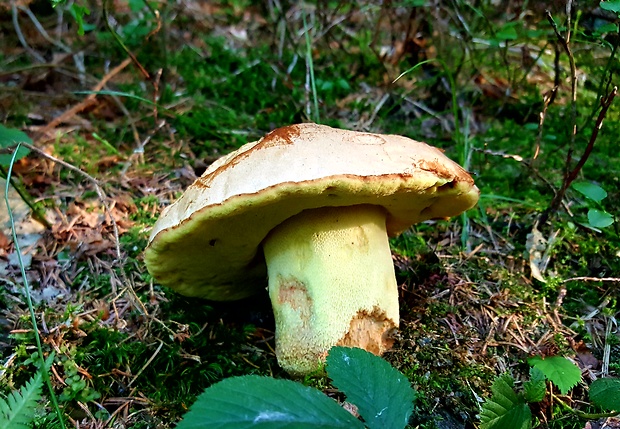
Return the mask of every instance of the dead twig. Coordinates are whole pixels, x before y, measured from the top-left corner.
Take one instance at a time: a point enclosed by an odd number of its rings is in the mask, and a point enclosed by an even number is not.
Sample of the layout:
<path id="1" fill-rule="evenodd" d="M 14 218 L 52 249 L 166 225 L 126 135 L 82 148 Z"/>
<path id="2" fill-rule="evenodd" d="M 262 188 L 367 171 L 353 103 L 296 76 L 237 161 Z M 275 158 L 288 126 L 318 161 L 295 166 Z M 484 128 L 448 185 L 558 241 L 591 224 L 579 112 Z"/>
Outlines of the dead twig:
<path id="1" fill-rule="evenodd" d="M 614 87 L 612 91 L 605 97 L 601 101 L 601 110 L 598 116 L 588 144 L 582 156 L 572 171 L 570 171 L 565 182 L 568 182 L 566 186 L 567 188 L 577 176 L 590 155 L 592 151 L 599 132 L 602 127 L 603 122 L 607 112 L 617 94 L 617 87 Z"/>
<path id="2" fill-rule="evenodd" d="M 546 223 L 550 216 L 555 213 L 562 203 L 567 189 L 576 178 L 579 173 L 592 152 L 597 136 L 607 112 L 617 93 L 616 87 L 608 94 L 601 99 L 601 108 L 592 133 L 588 143 L 581 157 L 575 166 L 571 168 L 574 146 L 577 133 L 577 115 L 576 111 L 577 91 L 577 81 L 575 60 L 570 46 L 571 28 L 570 22 L 571 18 L 570 14 L 572 9 L 572 0 L 568 0 L 566 8 L 567 12 L 567 28 L 565 36 L 561 34 L 550 12 L 546 10 L 546 16 L 554 31 L 559 43 L 567 54 L 569 60 L 571 77 L 571 129 L 568 152 L 565 163 L 565 168 L 563 181 L 560 189 L 556 192 L 549 206 L 541 215 L 536 225 Z M 550 99 L 545 101 L 545 108 L 541 114 L 541 118 L 539 126 L 539 135 L 541 134 L 546 108 L 553 98 L 551 96 Z"/>
<path id="3" fill-rule="evenodd" d="M 569 278 L 561 281 L 563 282 L 560 283 L 565 283 L 573 281 L 579 281 L 598 282 L 616 282 L 620 283 L 620 278 L 609 277 L 605 278 L 589 277 L 572 277 L 574 278 Z"/>
<path id="4" fill-rule="evenodd" d="M 163 341 L 160 341 L 160 344 L 152 355 L 127 385 L 127 387 L 131 387 L 131 386 L 141 374 L 152 362 L 159 353 L 163 347 L 164 343 Z M 135 390 L 135 388 L 131 393 L 132 396 Z"/>
<path id="5" fill-rule="evenodd" d="M 108 0 L 103 0 L 103 14 L 106 27 L 116 41 L 127 54 L 131 60 L 141 73 L 145 79 L 150 80 L 150 75 L 138 60 L 136 56 L 127 47 L 122 40 L 118 34 L 112 27 L 110 21 L 109 11 L 108 4 Z"/>
<path id="6" fill-rule="evenodd" d="M 35 141 L 63 122 L 65 122 L 80 112 L 86 109 L 95 103 L 95 99 L 97 95 L 95 92 L 99 91 L 104 88 L 107 82 L 113 77 L 122 71 L 131 61 L 131 59 L 126 59 L 114 68 L 101 79 L 91 90 L 93 93 L 89 94 L 83 101 L 75 105 L 52 120 L 41 129 L 38 133 L 38 137 Z"/>
<path id="7" fill-rule="evenodd" d="M 577 76 L 575 59 L 570 46 L 571 29 L 570 22 L 571 19 L 570 14 L 572 7 L 572 0 L 567 1 L 567 25 L 566 36 L 563 36 L 560 32 L 551 14 L 547 9 L 546 13 L 546 17 L 553 29 L 560 44 L 568 56 L 571 76 L 571 125 L 570 150 L 572 149 L 575 141 L 577 130 L 576 118 L 577 84 Z M 569 159 L 570 157 L 570 152 L 569 150 Z"/>
<path id="8" fill-rule="evenodd" d="M 31 47 L 27 42 L 22 32 L 19 24 L 17 8 L 15 0 L 11 0 L 11 4 L 12 20 L 15 31 L 19 41 L 22 46 L 37 62 L 44 63 L 46 62 L 45 58 Z"/>
<path id="9" fill-rule="evenodd" d="M 599 132 L 602 126 L 608 110 L 616 96 L 618 90 L 615 86 L 610 93 L 601 100 L 601 109 L 598 116 L 593 130 L 587 145 L 581 157 L 574 168 L 570 169 L 570 156 L 566 159 L 567 165 L 567 170 L 561 187 L 556 193 L 548 209 L 544 211 L 539 219 L 538 224 L 544 224 L 553 213 L 556 212 L 561 203 L 568 188 L 577 177 L 582 168 L 585 164 L 593 150 Z"/>
<path id="10" fill-rule="evenodd" d="M 558 86 L 555 86 L 553 89 L 544 94 L 543 99 L 543 110 L 540 112 L 539 117 L 538 131 L 536 141 L 536 147 L 529 166 L 533 169 L 535 168 L 535 162 L 540 152 L 541 140 L 542 142 L 544 123 L 546 118 L 546 114 L 549 106 L 552 102 L 557 94 Z"/>

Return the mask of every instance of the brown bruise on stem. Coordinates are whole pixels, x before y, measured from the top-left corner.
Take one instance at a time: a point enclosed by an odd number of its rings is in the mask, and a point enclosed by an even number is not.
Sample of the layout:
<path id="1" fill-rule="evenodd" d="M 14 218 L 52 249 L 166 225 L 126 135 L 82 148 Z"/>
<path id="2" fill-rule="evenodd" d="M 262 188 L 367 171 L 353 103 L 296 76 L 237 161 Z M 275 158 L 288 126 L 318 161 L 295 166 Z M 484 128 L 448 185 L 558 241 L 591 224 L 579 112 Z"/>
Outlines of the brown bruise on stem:
<path id="1" fill-rule="evenodd" d="M 365 311 L 361 311 L 351 320 L 348 332 L 340 339 L 336 345 L 340 346 L 361 348 L 374 354 L 379 355 L 392 348 L 394 341 L 393 337 L 397 329 L 397 324 L 386 316 L 384 312 L 377 308 L 370 313 Z"/>
<path id="2" fill-rule="evenodd" d="M 279 279 L 279 287 L 277 299 L 280 305 L 287 305 L 297 311 L 303 313 L 299 316 L 305 326 L 309 320 L 311 314 L 306 310 L 310 309 L 312 305 L 312 301 L 307 292 L 306 286 L 302 283 L 294 280 L 289 280 Z"/>

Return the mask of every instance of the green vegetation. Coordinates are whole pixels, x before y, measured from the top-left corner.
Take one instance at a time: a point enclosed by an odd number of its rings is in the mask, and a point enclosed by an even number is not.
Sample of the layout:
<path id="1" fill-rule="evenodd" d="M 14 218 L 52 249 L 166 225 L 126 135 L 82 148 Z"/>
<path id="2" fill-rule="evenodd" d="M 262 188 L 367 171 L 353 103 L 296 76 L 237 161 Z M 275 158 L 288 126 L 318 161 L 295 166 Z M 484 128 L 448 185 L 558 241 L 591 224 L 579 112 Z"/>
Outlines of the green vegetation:
<path id="1" fill-rule="evenodd" d="M 492 386 L 493 396 L 483 404 L 481 415 L 481 429 L 527 429 L 532 427 L 532 413 L 530 409 L 532 404 L 539 403 L 546 399 L 556 401 L 563 411 L 569 413 L 583 421 L 615 416 L 618 412 L 620 401 L 620 380 L 614 378 L 596 379 L 590 386 L 590 399 L 593 405 L 603 408 L 607 412 L 599 413 L 587 413 L 579 410 L 575 410 L 553 393 L 553 387 L 549 387 L 549 395 L 547 392 L 546 379 L 560 390 L 561 395 L 566 395 L 581 379 L 581 369 L 562 356 L 555 356 L 543 358 L 537 356 L 528 360 L 531 366 L 529 379 L 522 384 L 523 393 L 517 393 L 514 388 L 515 380 L 507 373 L 503 374 L 496 379 Z"/>
<path id="2" fill-rule="evenodd" d="M 479 206 L 460 218 L 423 223 L 391 241 L 400 289 L 401 321 L 394 348 L 383 356 L 418 392 L 408 427 L 420 429 L 502 427 L 571 429 L 597 424 L 619 409 L 620 334 L 617 328 L 620 262 L 620 151 L 620 112 L 617 99 L 620 1 L 548 3 L 548 15 L 538 2 L 445 1 L 351 2 L 183 2 L 135 0 L 94 2 L 53 0 L 54 8 L 45 2 L 18 2 L 15 11 L 0 3 L 0 178 L 7 178 L 45 225 L 23 249 L 22 273 L 8 223 L 0 231 L 0 426 L 17 411 L 37 428 L 79 427 L 173 427 L 203 392 L 250 375 L 249 380 L 284 379 L 274 355 L 273 317 L 266 293 L 239 303 L 193 301 L 155 283 L 141 259 L 154 220 L 214 159 L 282 125 L 313 120 L 343 128 L 402 134 L 438 146 L 472 173 L 482 194 Z M 340 401 L 355 391 L 318 371 L 302 381 Z M 17 141 L 29 143 L 14 158 L 12 149 Z M 46 357 L 51 369 L 40 370 Z"/>
<path id="3" fill-rule="evenodd" d="M 227 379 L 212 386 L 199 396 L 192 408 L 177 427 L 183 429 L 204 427 L 205 423 L 221 428 L 262 427 L 268 428 L 279 427 L 363 428 L 378 429 L 400 429 L 406 426 L 412 411 L 415 392 L 404 375 L 395 370 L 385 361 L 364 350 L 354 348 L 332 347 L 326 362 L 327 374 L 337 388 L 346 395 L 348 403 L 355 406 L 355 411 L 349 412 L 318 391 L 287 380 L 277 380 L 269 377 L 247 376 Z M 357 412 L 364 420 L 364 424 L 355 418 Z"/>

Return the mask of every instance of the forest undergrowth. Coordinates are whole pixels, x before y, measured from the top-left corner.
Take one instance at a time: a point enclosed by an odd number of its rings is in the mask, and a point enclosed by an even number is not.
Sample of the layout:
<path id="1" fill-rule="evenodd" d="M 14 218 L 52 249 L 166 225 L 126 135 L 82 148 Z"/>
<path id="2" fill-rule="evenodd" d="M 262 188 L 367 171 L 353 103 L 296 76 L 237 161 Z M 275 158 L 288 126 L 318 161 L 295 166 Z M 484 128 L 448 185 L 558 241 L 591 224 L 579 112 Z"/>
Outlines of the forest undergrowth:
<path id="1" fill-rule="evenodd" d="M 163 208 L 173 202 L 215 159 L 281 126 L 312 121 L 346 129 L 403 135 L 438 147 L 472 174 L 481 192 L 479 205 L 458 218 L 421 223 L 391 242 L 399 289 L 401 320 L 396 344 L 383 358 L 409 379 L 417 394 L 408 428 L 493 428 L 481 421 L 482 407 L 502 383 L 519 394 L 536 377 L 537 357 L 564 357 L 581 373 L 568 390 L 545 372 L 541 400 L 519 399 L 531 413 L 528 428 L 619 428 L 620 391 L 614 408 L 592 400 L 588 394 L 594 380 L 620 376 L 620 332 L 617 324 L 620 277 L 620 112 L 617 96 L 620 2 L 554 2 L 500 1 L 303 2 L 270 1 L 12 0 L 0 4 L 0 179 L 7 204 L 0 205 L 0 398 L 41 393 L 31 404 L 35 428 L 173 428 L 204 389 L 231 376 L 250 375 L 288 378 L 275 359 L 273 314 L 267 293 L 239 302 L 221 303 L 191 300 L 158 284 L 145 269 L 143 256 L 150 230 Z M 300 380 L 342 401 L 323 371 Z M 45 383 L 55 392 L 58 413 Z M 21 261 L 12 234 L 21 246 Z"/>

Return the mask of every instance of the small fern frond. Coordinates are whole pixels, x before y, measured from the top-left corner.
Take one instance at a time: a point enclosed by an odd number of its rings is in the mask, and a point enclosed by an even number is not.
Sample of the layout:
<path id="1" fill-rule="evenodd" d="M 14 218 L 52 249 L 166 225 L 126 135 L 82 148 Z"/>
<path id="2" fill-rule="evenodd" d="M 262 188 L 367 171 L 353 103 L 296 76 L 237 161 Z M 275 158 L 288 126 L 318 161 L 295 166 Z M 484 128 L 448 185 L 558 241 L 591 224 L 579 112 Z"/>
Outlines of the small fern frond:
<path id="1" fill-rule="evenodd" d="M 5 399 L 0 398 L 0 429 L 29 429 L 34 418 L 35 410 L 37 403 L 42 395 L 43 378 L 41 371 L 37 371 L 37 373 L 19 390 L 14 391 Z"/>

